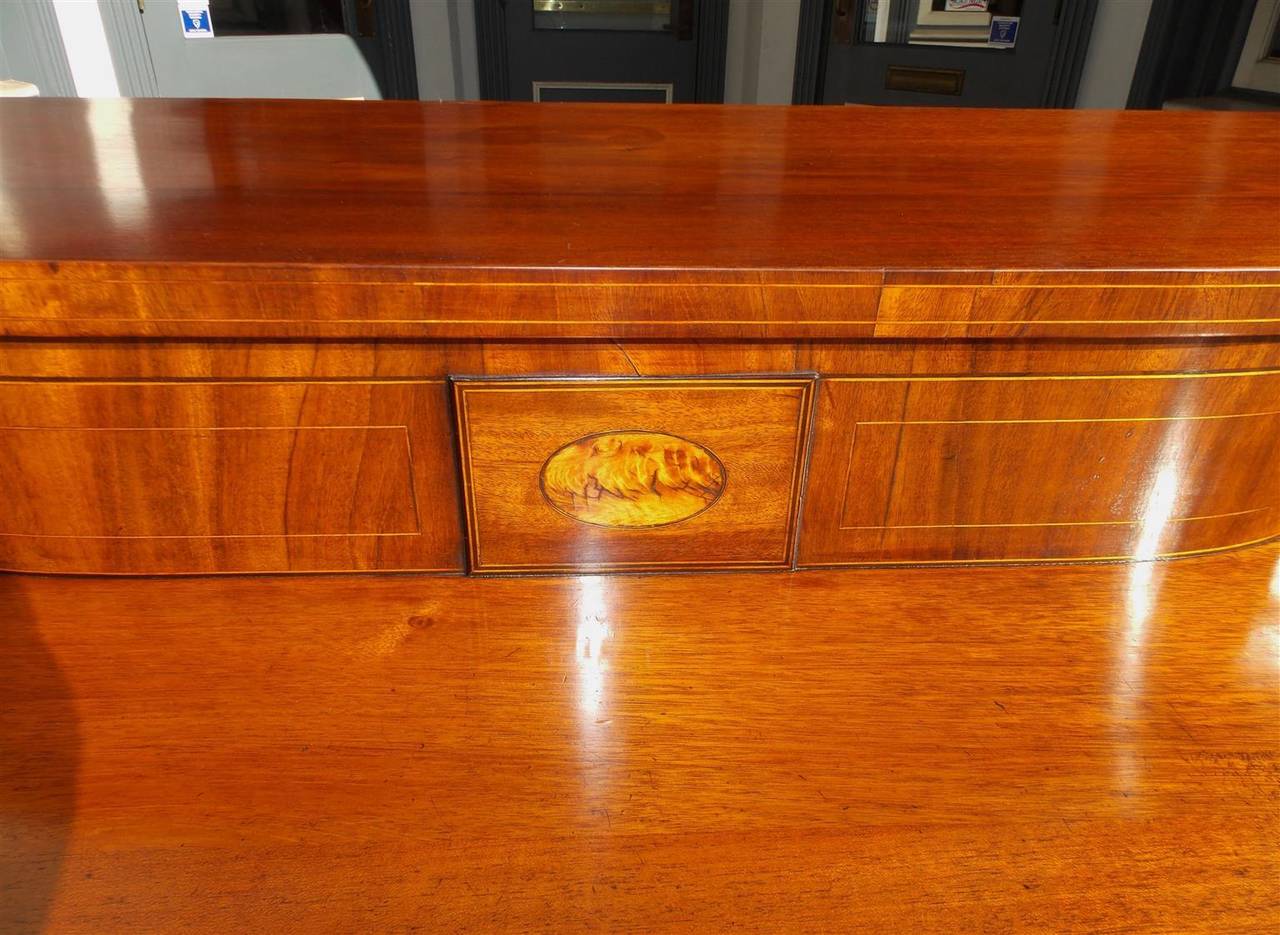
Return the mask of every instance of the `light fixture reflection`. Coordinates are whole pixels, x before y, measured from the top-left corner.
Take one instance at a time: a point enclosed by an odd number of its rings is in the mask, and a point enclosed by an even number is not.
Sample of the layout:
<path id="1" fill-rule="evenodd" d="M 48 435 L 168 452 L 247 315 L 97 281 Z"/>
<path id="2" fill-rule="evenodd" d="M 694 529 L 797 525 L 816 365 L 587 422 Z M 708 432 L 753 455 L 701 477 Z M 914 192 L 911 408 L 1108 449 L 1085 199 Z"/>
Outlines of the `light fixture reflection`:
<path id="1" fill-rule="evenodd" d="M 1276 620 L 1277 614 L 1272 614 L 1270 619 L 1264 620 L 1252 627 L 1242 649 L 1241 655 L 1242 661 L 1252 669 L 1260 671 L 1273 680 L 1280 669 L 1280 620 Z"/>
<path id="2" fill-rule="evenodd" d="M 131 115 L 132 103 L 89 101 L 87 107 L 99 187 L 112 222 L 119 228 L 126 229 L 137 226 L 147 218 L 150 208 L 148 192 L 142 178 L 137 141 L 134 136 Z"/>
<path id="3" fill-rule="evenodd" d="M 0 251 L 10 255 L 21 255 L 27 252 L 27 240 L 22 219 L 14 199 L 8 193 L 7 186 L 0 179 Z"/>
<path id="4" fill-rule="evenodd" d="M 1160 540 L 1173 513 L 1178 483 L 1177 472 L 1171 464 L 1166 463 L 1157 474 L 1142 515 L 1140 535 L 1133 556 L 1135 563 L 1130 572 L 1127 599 L 1129 642 L 1140 641 L 1151 609 L 1153 580 L 1155 568 L 1153 561 L 1157 557 Z"/>
<path id="5" fill-rule="evenodd" d="M 1137 737 L 1132 732 L 1144 692 L 1144 661 L 1147 637 L 1147 625 L 1158 584 L 1156 577 L 1158 566 L 1155 561 L 1165 529 L 1173 515 L 1178 486 L 1177 457 L 1181 450 L 1181 439 L 1176 436 L 1166 444 L 1162 464 L 1154 479 L 1141 515 L 1141 526 L 1128 577 L 1126 600 L 1126 619 L 1120 635 L 1112 694 L 1118 737 L 1114 766 L 1117 784 L 1120 789 L 1128 789 L 1140 781 L 1141 760 L 1136 751 Z"/>
<path id="6" fill-rule="evenodd" d="M 1280 670 L 1280 559 L 1278 559 L 1270 581 L 1270 599 L 1266 603 L 1258 620 L 1251 629 L 1242 649 L 1242 660 L 1250 670 L 1260 673 L 1274 687 L 1276 675 Z"/>
<path id="7" fill-rule="evenodd" d="M 84 98 L 120 98 L 120 89 L 99 4 L 75 0 L 52 0 L 53 10 L 77 96 Z"/>
<path id="8" fill-rule="evenodd" d="M 578 670 L 578 695 L 579 707 L 586 715 L 594 717 L 603 707 L 608 660 L 603 656 L 604 644 L 613 634 L 607 621 L 604 578 L 599 576 L 585 576 L 578 579 L 579 589 L 578 622 L 575 647 L 575 659 Z"/>

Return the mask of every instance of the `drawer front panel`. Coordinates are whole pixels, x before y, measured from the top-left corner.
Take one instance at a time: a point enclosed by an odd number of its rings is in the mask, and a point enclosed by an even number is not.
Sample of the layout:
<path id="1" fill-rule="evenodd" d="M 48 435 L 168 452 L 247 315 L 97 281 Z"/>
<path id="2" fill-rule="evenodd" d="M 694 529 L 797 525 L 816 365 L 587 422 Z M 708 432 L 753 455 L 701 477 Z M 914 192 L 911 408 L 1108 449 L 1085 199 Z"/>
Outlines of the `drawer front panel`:
<path id="1" fill-rule="evenodd" d="M 791 567 L 800 483 L 804 467 L 813 381 L 804 377 L 590 380 L 556 379 L 515 380 L 459 379 L 454 381 L 471 569 L 478 573 Z"/>
<path id="2" fill-rule="evenodd" d="M 8 384 L 0 398 L 0 484 L 9 496 L 0 517 L 0 567 L 26 571 L 153 574 L 234 572 L 399 570 L 458 571 L 462 565 L 456 489 L 450 474 L 448 401 L 443 383 L 120 383 Z"/>
<path id="3" fill-rule="evenodd" d="M 806 565 L 916 562 L 1150 558 L 1217 550 L 1255 542 L 1280 533 L 1280 375 L 1273 373 L 1089 377 L 838 379 L 823 382 L 799 563 Z"/>

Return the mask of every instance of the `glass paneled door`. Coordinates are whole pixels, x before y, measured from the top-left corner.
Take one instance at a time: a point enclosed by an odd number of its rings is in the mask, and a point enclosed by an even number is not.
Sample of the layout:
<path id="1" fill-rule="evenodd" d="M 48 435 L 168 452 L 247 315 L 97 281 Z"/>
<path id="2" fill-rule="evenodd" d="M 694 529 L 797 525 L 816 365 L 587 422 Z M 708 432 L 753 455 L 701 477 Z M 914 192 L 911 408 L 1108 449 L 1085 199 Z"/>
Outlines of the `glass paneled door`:
<path id="1" fill-rule="evenodd" d="M 1075 88 L 1071 62 L 1082 62 L 1095 4 L 1092 0 L 834 0 L 823 96 L 827 102 L 937 106 L 1030 107 L 1067 104 L 1071 93 L 1058 86 L 1065 82 Z"/>
<path id="2" fill-rule="evenodd" d="M 180 97 L 354 98 L 416 98 L 417 94 L 407 0 L 142 0 L 138 3 L 161 96 Z"/>
<path id="3" fill-rule="evenodd" d="M 718 18 L 728 22 L 724 0 L 481 0 L 477 4 L 481 44 L 481 68 L 492 75 L 485 95 L 505 99 L 543 101 L 688 102 L 722 96 L 699 88 L 699 56 L 715 55 L 716 42 L 706 42 L 703 34 L 714 29 Z M 500 46 L 486 59 L 486 29 L 491 30 Z M 707 71 L 719 67 L 722 89 L 723 55 L 717 65 L 704 60 Z"/>

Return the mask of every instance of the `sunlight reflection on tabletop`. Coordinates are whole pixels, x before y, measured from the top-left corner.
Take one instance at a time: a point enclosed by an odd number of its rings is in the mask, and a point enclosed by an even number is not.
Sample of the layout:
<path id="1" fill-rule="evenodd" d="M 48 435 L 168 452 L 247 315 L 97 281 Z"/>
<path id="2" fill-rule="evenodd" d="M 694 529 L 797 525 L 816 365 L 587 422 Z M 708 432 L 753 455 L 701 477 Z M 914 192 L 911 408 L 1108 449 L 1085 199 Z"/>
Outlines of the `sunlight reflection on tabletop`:
<path id="1" fill-rule="evenodd" d="M 575 661 L 578 672 L 578 705 L 584 716 L 595 719 L 605 706 L 606 676 L 610 665 L 604 655 L 604 645 L 613 635 L 607 616 L 606 603 L 606 579 L 601 576 L 585 576 L 578 579 L 578 619 L 575 646 Z"/>
<path id="2" fill-rule="evenodd" d="M 1142 514 L 1141 528 L 1128 577 L 1125 622 L 1117 650 L 1117 662 L 1112 690 L 1114 729 L 1117 733 L 1115 776 L 1118 788 L 1123 791 L 1139 785 L 1142 780 L 1140 745 L 1141 737 L 1131 726 L 1143 723 L 1145 660 L 1148 637 L 1147 624 L 1165 572 L 1164 566 L 1155 561 L 1163 534 L 1173 514 L 1178 484 L 1178 475 L 1173 456 L 1167 455 L 1155 478 Z M 1166 451 L 1177 452 L 1178 444 L 1166 445 Z"/>

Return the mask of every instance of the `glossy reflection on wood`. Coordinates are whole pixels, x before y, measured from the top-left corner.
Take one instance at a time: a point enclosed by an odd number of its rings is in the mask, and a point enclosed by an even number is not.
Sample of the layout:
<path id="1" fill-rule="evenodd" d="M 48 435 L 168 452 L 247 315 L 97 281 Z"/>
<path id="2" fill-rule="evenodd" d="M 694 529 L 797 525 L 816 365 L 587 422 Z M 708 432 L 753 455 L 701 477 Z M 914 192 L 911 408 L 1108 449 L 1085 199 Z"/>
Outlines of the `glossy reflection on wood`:
<path id="1" fill-rule="evenodd" d="M 484 580 L 363 577 L 149 580 L 137 581 L 0 577 L 0 931 L 10 932 L 543 931 L 1048 932 L 1267 933 L 1279 925 L 1280 546 L 1165 564 L 900 570 L 805 574 Z"/>
<path id="2" fill-rule="evenodd" d="M 1280 181 L 1267 170 L 1280 146 L 1280 123 L 1261 114 L 965 110 L 916 108 L 760 108 L 241 101 L 41 101 L 8 101 L 0 114 L 0 181 L 6 224 L 0 231 L 0 335 L 325 338 L 1056 338 L 1278 335 Z M 1016 180 L 1016 198 L 983 199 L 993 179 Z M 938 139 L 967 154 L 963 164 L 937 165 Z"/>
<path id="3" fill-rule="evenodd" d="M 331 571 L 391 570 L 456 571 L 461 567 L 462 540 L 452 466 L 447 394 L 442 381 L 386 382 L 191 382 L 169 380 L 148 382 L 30 382 L 0 386 L 0 487 L 6 494 L 0 510 L 0 569 L 29 571 L 146 574 L 268 570 Z"/>
<path id="4" fill-rule="evenodd" d="M 819 403 L 800 560 L 805 565 L 917 561 L 1103 559 L 1181 555 L 1251 544 L 1280 533 L 1280 372 L 1243 374 L 1135 374 L 1111 377 L 839 378 L 824 382 Z"/>
<path id="5" fill-rule="evenodd" d="M 175 271 L 193 264 L 249 263 L 673 269 L 689 266 L 692 244 L 707 267 L 777 269 L 1030 270 L 1147 268 L 1160 270 L 1245 269 L 1274 266 L 1278 245 L 1259 234 L 1274 229 L 1278 180 L 1266 171 L 1280 145 L 1280 124 L 1270 114 L 1112 111 L 562 105 L 370 103 L 323 101 L 96 101 L 39 99 L 6 101 L 0 116 L 0 162 L 12 221 L 1 245 L 5 258 L 173 262 Z M 939 171 L 935 142 L 963 139 L 967 158 Z M 985 199 L 992 179 L 1017 180 L 1017 198 Z M 914 211 L 927 211 L 927 222 L 902 223 Z"/>
<path id="6" fill-rule="evenodd" d="M 350 571 L 547 572 L 969 561 L 1083 560 L 1190 554 L 1251 544 L 1280 533 L 1280 492 L 1271 481 L 1280 440 L 1280 237 L 1280 176 L 1264 171 L 1280 144 L 1280 123 L 1265 115 L 959 111 L 920 109 L 533 106 L 323 102 L 37 100 L 0 107 L 0 485 L 18 494 L 0 505 L 0 568 L 18 571 L 127 574 Z M 453 422 L 446 379 L 609 378 L 608 393 L 523 393 Z M 663 476 L 637 448 L 629 461 L 646 472 L 621 484 L 613 466 L 567 462 L 578 439 L 638 431 L 683 439 L 661 455 L 688 459 Z M 727 390 L 728 376 L 804 381 L 805 393 Z M 1017 196 L 998 203 L 972 197 L 994 178 L 1017 178 Z M 940 174 L 933 142 L 942 138 L 967 158 Z"/>
<path id="7" fill-rule="evenodd" d="M 1274 471 L 1280 437 L 1280 344 L 1209 342 L 1135 347 L 1007 345 L 958 340 L 950 346 L 830 342 L 704 345 L 658 342 L 507 344 L 279 345 L 221 341 L 201 348 L 137 345 L 98 349 L 32 342 L 0 343 L 0 366 L 29 375 L 0 383 L 0 482 L 16 493 L 0 512 L 0 568 L 40 572 L 147 573 L 400 570 L 462 572 L 465 535 L 458 476 L 472 496 L 472 568 L 513 571 L 789 563 L 794 538 L 800 566 L 876 563 L 1099 559 L 1185 554 L 1239 546 L 1280 534 L 1280 489 Z M 700 445 L 719 459 L 727 481 L 713 507 L 664 528 L 592 528 L 547 500 L 540 487 L 548 459 L 578 439 L 620 429 L 653 430 Z M 464 452 L 474 438 L 485 464 L 458 469 L 446 384 L 436 373 L 452 369 L 506 376 L 514 372 L 575 372 L 605 381 L 552 380 L 458 380 L 456 385 L 492 388 L 474 426 L 463 426 Z M 803 524 L 790 522 L 808 433 L 808 406 L 793 389 L 810 386 L 810 377 L 770 378 L 770 370 L 820 365 Z M 757 371 L 746 381 L 703 374 Z M 700 379 L 657 379 L 681 371 Z"/>

